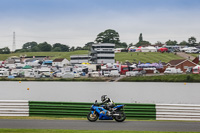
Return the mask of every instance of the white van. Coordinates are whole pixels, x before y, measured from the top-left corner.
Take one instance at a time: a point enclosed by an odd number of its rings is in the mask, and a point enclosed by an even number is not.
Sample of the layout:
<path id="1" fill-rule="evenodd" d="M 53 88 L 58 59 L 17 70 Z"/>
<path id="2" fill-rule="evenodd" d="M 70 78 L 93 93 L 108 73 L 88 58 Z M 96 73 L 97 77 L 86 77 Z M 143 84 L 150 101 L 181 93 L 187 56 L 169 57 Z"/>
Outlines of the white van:
<path id="1" fill-rule="evenodd" d="M 110 75 L 111 77 L 118 76 L 119 78 L 120 74 L 118 70 L 111 70 Z"/>
<path id="2" fill-rule="evenodd" d="M 176 74 L 183 73 L 183 70 L 182 72 L 180 68 L 176 69 L 177 68 L 166 68 L 166 71 L 165 69 L 164 74 Z"/>

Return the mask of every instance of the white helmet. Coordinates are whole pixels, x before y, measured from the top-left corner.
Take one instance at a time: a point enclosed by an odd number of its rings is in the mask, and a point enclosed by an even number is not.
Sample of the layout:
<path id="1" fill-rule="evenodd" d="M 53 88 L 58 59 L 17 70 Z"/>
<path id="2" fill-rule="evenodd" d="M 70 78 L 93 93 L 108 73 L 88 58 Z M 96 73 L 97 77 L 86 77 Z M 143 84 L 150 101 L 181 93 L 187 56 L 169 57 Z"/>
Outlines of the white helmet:
<path id="1" fill-rule="evenodd" d="M 102 95 L 101 97 L 101 101 L 105 101 L 107 99 L 107 95 Z"/>

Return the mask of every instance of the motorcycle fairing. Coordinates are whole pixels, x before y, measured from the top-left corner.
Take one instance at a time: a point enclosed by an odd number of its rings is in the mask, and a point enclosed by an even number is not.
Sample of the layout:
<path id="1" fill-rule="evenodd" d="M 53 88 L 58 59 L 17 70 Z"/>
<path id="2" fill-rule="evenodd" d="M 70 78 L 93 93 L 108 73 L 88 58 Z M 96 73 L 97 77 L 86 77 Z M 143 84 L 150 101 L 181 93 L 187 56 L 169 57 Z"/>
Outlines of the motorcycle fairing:
<path id="1" fill-rule="evenodd" d="M 116 109 L 120 109 L 124 107 L 124 105 L 118 105 L 112 108 Z"/>
<path id="2" fill-rule="evenodd" d="M 101 107 L 95 106 L 93 106 L 93 108 L 99 115 L 99 120 L 112 120 L 114 119 L 110 116 L 105 115 L 107 114 L 107 110 Z M 91 111 L 92 113 L 95 111 Z"/>

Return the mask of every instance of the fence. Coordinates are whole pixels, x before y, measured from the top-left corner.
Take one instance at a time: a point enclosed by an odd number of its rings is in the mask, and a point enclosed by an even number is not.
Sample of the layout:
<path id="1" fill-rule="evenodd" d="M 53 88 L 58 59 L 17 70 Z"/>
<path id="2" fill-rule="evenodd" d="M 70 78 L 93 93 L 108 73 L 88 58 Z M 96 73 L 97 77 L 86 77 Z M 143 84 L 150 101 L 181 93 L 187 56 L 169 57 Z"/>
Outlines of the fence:
<path id="1" fill-rule="evenodd" d="M 29 105 L 28 101 L 24 100 L 0 100 L 0 116 L 29 116 Z"/>
<path id="2" fill-rule="evenodd" d="M 81 117 L 86 118 L 87 115 L 90 110 L 90 108 L 93 103 L 89 103 L 69 102 L 56 102 L 36 101 L 14 100 L 0 100 L 0 116 L 44 116 L 65 117 Z M 125 103 L 125 105 L 124 111 L 125 111 L 127 118 L 141 120 L 185 120 L 200 121 L 200 105 L 192 104 L 135 104 Z M 124 103 L 116 103 L 117 105 L 122 104 L 124 104 Z"/>
<path id="3" fill-rule="evenodd" d="M 156 104 L 156 120 L 185 120 L 200 121 L 200 105 L 190 104 Z"/>
<path id="4" fill-rule="evenodd" d="M 83 117 L 85 118 L 90 110 L 92 103 L 87 103 L 69 102 L 52 102 L 34 101 L 30 101 L 29 104 L 30 112 L 30 116 L 45 116 L 70 117 Z M 142 119 L 146 120 L 151 119 L 155 120 L 156 119 L 156 115 L 155 104 L 124 104 L 126 105 L 124 109 L 126 114 L 127 118 L 136 119 Z"/>

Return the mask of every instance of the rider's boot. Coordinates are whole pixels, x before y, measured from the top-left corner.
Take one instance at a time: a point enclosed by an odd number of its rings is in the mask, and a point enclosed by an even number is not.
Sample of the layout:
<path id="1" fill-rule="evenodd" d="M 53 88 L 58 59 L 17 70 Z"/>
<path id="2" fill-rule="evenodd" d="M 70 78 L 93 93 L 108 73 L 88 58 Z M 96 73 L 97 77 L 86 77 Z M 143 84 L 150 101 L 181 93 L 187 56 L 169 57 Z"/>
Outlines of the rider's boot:
<path id="1" fill-rule="evenodd" d="M 107 115 L 110 116 L 113 114 L 114 110 L 111 108 L 107 111 Z"/>

